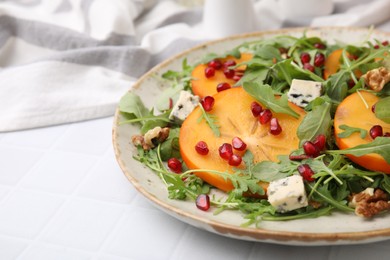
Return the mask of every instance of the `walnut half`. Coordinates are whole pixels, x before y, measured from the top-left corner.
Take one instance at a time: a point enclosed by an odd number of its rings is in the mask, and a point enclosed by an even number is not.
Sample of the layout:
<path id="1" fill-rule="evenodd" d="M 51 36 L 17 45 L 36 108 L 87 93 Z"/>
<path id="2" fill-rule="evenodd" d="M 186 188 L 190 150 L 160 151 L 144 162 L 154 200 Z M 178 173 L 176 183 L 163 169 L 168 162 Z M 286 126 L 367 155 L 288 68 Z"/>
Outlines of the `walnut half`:
<path id="1" fill-rule="evenodd" d="M 137 146 L 141 146 L 145 150 L 149 150 L 154 147 L 158 144 L 161 143 L 167 139 L 169 135 L 169 131 L 170 131 L 168 127 L 163 128 L 159 127 L 156 127 L 146 132 L 144 136 L 140 135 L 134 135 L 131 140 L 134 145 Z"/>
<path id="2" fill-rule="evenodd" d="M 383 67 L 380 67 L 369 71 L 361 77 L 363 77 L 366 85 L 376 92 L 378 92 L 382 90 L 386 83 L 390 82 L 390 72 L 387 68 Z"/>
<path id="3" fill-rule="evenodd" d="M 370 218 L 382 212 L 390 209 L 389 195 L 380 189 L 367 188 L 367 189 L 357 194 L 353 195 L 350 205 L 355 207 L 355 214 L 362 217 Z"/>

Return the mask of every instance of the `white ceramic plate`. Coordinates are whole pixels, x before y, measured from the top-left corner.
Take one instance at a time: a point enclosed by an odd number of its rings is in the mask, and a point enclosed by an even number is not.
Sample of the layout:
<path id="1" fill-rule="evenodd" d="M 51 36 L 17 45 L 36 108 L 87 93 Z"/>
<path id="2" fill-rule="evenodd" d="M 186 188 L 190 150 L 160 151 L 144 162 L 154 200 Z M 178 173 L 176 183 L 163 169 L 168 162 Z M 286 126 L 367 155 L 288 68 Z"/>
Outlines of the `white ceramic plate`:
<path id="1" fill-rule="evenodd" d="M 132 135 L 139 134 L 139 128 L 129 124 L 117 126 L 122 119 L 120 114 L 117 110 L 114 122 L 113 131 L 113 144 L 118 163 L 129 180 L 136 188 L 142 194 L 162 210 L 184 222 L 211 232 L 230 237 L 245 240 L 294 245 L 325 245 L 366 243 L 390 239 L 390 214 L 385 214 L 370 220 L 365 220 L 352 214 L 345 214 L 337 213 L 327 217 L 281 222 L 262 222 L 260 228 L 250 227 L 245 228 L 240 226 L 244 221 L 243 217 L 239 211 L 226 211 L 214 216 L 212 210 L 205 212 L 197 209 L 193 201 L 187 201 L 169 200 L 166 188 L 157 175 L 132 158 L 136 151 L 130 141 Z M 182 61 L 186 57 L 190 65 L 209 52 L 221 53 L 232 48 L 245 41 L 272 37 L 284 34 L 299 36 L 306 30 L 308 35 L 318 36 L 331 42 L 335 39 L 350 43 L 357 43 L 366 40 L 369 35 L 369 30 L 362 28 L 328 28 L 312 29 L 297 28 L 236 36 L 207 43 L 184 52 L 160 64 L 144 75 L 134 86 L 131 90 L 140 96 L 148 108 L 152 107 L 155 101 L 165 86 L 154 75 L 160 75 L 170 69 L 175 70 L 180 70 Z M 378 31 L 373 31 L 371 37 L 382 41 L 390 39 L 390 34 Z"/>

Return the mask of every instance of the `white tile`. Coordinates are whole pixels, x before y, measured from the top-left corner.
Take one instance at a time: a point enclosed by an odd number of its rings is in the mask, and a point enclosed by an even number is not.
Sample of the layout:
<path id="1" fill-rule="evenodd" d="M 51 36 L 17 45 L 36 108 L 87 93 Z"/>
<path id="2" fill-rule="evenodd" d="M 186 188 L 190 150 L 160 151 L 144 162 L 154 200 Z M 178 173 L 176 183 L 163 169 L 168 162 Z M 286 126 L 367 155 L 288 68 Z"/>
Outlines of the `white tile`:
<path id="1" fill-rule="evenodd" d="M 19 191 L 11 194 L 0 205 L 0 234 L 4 234 L 18 237 L 31 238 L 35 237 L 47 223 L 63 202 L 63 200 L 57 197 L 45 194 L 27 191 Z"/>
<path id="2" fill-rule="evenodd" d="M 137 193 L 135 189 L 127 179 L 123 173 L 120 169 L 114 158 L 109 159 L 104 159 L 98 163 L 97 167 L 93 168 L 93 174 L 90 174 L 79 188 L 77 193 L 78 195 L 95 199 L 102 200 L 117 202 L 122 203 L 129 203 L 134 197 Z"/>
<path id="3" fill-rule="evenodd" d="M 6 186 L 0 185 L 0 203 L 6 196 L 10 191 L 12 189 Z"/>
<path id="4" fill-rule="evenodd" d="M 99 255 L 101 256 L 97 257 L 97 260 L 130 260 L 129 258 L 117 256 L 111 255 Z"/>
<path id="5" fill-rule="evenodd" d="M 145 209 L 135 208 L 131 208 L 126 214 L 124 218 L 123 223 L 119 223 L 115 231 L 111 236 L 111 239 L 108 243 L 103 253 L 107 253 L 139 260 L 146 259 L 169 259 L 174 249 L 182 236 L 187 225 L 160 211 L 153 211 Z M 158 248 L 158 250 L 154 250 L 154 248 Z"/>
<path id="6" fill-rule="evenodd" d="M 0 147 L 0 156 L 1 160 L 0 167 L 0 184 L 11 185 L 15 184 L 30 170 L 43 154 L 42 152 L 30 149 L 21 149 L 10 146 L 2 145 Z"/>
<path id="7" fill-rule="evenodd" d="M 387 259 L 390 252 L 390 241 L 385 241 L 387 242 L 383 242 L 368 244 L 358 245 L 354 245 L 338 247 L 332 247 L 332 251 L 329 255 L 329 259 L 341 260 L 348 259 Z"/>
<path id="8" fill-rule="evenodd" d="M 293 260 L 298 260 L 307 259 L 320 260 L 335 259 L 331 257 L 329 259 L 329 252 L 331 247 L 325 246 L 312 246 L 308 247 L 300 246 L 292 246 L 272 244 L 256 243 L 250 255 L 249 260 L 254 260 L 259 259 L 259 256 L 261 256 L 265 259 L 283 260 L 287 258 Z M 352 258 L 344 258 L 347 259 L 354 259 Z"/>
<path id="9" fill-rule="evenodd" d="M 41 128 L 38 128 L 29 130 L 10 132 L 5 134 L 2 140 L 1 139 L 2 143 L 23 147 L 30 147 L 44 149 L 49 147 L 65 132 L 69 125 L 61 125 L 57 126 Z"/>
<path id="10" fill-rule="evenodd" d="M 124 208 L 106 203 L 101 203 L 88 200 L 73 199 L 62 208 L 51 223 L 50 223 L 45 232 L 42 236 L 42 240 L 48 242 L 63 246 L 67 246 L 85 250 L 97 250 L 102 243 L 111 231 L 114 225 L 123 212 Z"/>
<path id="11" fill-rule="evenodd" d="M 76 260 L 87 260 L 92 258 L 90 254 L 84 252 L 80 252 L 69 248 L 49 245 L 33 245 L 26 250 L 18 259 L 19 260 Z"/>
<path id="12" fill-rule="evenodd" d="M 98 155 L 104 154 L 112 145 L 112 127 L 113 117 L 106 118 L 93 120 L 72 124 L 66 133 L 63 135 L 55 146 L 56 148 L 61 150 L 68 151 L 84 153 Z"/>
<path id="13" fill-rule="evenodd" d="M 0 237 L 0 259 L 8 260 L 15 259 L 23 252 L 28 245 L 28 243 L 24 241 L 8 237 Z"/>
<path id="14" fill-rule="evenodd" d="M 68 152 L 56 151 L 52 151 L 44 156 L 36 166 L 21 182 L 22 187 L 67 194 L 72 192 L 80 182 L 93 167 L 98 162 L 97 158 L 86 155 L 78 154 L 73 154 Z"/>
<path id="15" fill-rule="evenodd" d="M 137 207 L 152 210 L 157 211 L 161 211 L 153 204 L 154 203 L 145 197 L 140 193 L 138 193 L 134 200 L 133 202 L 132 200 L 132 205 L 136 206 Z"/>
<path id="16" fill-rule="evenodd" d="M 253 242 L 233 239 L 225 237 L 192 227 L 189 227 L 185 234 L 182 238 L 180 242 L 176 247 L 175 251 L 170 259 L 175 260 L 185 259 L 188 260 L 195 260 L 199 259 L 206 260 L 222 259 L 226 260 L 247 259 L 253 246 Z M 219 247 L 222 250 L 214 250 Z"/>

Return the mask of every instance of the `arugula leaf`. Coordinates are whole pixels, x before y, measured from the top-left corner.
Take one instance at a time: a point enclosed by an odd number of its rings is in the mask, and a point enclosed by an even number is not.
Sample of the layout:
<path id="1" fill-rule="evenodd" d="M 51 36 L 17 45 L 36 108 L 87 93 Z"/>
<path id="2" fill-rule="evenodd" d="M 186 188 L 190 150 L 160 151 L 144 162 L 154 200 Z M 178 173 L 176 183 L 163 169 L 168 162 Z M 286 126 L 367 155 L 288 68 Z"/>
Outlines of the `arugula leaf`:
<path id="1" fill-rule="evenodd" d="M 340 125 L 339 128 L 345 131 L 343 132 L 338 134 L 338 137 L 343 138 L 344 138 L 348 137 L 354 133 L 360 133 L 360 137 L 363 139 L 365 138 L 367 134 L 367 130 L 361 128 L 351 127 L 347 125 Z"/>
<path id="2" fill-rule="evenodd" d="M 179 158 L 181 157 L 179 147 L 179 135 L 180 129 L 178 128 L 171 128 L 169 132 L 169 136 L 168 137 L 161 145 L 160 150 L 161 158 L 163 161 L 167 161 L 168 159 L 173 157 L 175 158 Z"/>
<path id="3" fill-rule="evenodd" d="M 300 219 L 313 218 L 317 218 L 317 217 L 330 215 L 332 211 L 335 208 L 332 206 L 328 206 L 319 209 L 315 209 L 309 208 L 308 210 L 301 213 L 295 214 L 283 214 L 272 216 L 264 216 L 263 215 L 262 220 L 269 221 L 286 221 Z"/>
<path id="4" fill-rule="evenodd" d="M 120 99 L 119 104 L 119 111 L 123 113 L 126 113 L 128 118 L 141 118 L 149 115 L 149 111 L 148 110 L 144 105 L 140 97 L 136 94 L 132 92 L 128 92 Z"/>
<path id="5" fill-rule="evenodd" d="M 239 81 L 234 84 L 234 86 L 242 86 L 244 82 L 264 82 L 269 72 L 269 69 L 267 68 L 247 68 L 243 76 Z"/>
<path id="6" fill-rule="evenodd" d="M 390 123 L 390 95 L 389 97 L 383 98 L 378 101 L 375 106 L 375 116 L 381 120 L 387 123 Z"/>
<path id="7" fill-rule="evenodd" d="M 336 200 L 332 195 L 329 187 L 329 183 L 322 186 L 316 188 L 311 184 L 306 184 L 309 189 L 315 196 L 312 198 L 316 200 L 316 201 L 325 202 L 342 211 L 351 212 L 355 211 L 354 210 L 346 205 L 346 203 L 341 201 Z"/>
<path id="8" fill-rule="evenodd" d="M 327 135 L 332 125 L 332 121 L 331 117 L 330 112 L 331 105 L 327 102 L 323 103 L 323 104 L 313 107 L 311 111 L 306 114 L 302 121 L 297 130 L 297 135 L 300 140 L 301 145 L 305 141 L 311 141 L 320 134 L 324 134 Z"/>
<path id="9" fill-rule="evenodd" d="M 278 113 L 283 113 L 291 116 L 295 118 L 299 118 L 299 114 L 292 109 L 288 104 L 288 99 L 286 94 L 282 95 L 280 98 L 276 98 L 274 93 L 270 85 L 266 84 L 262 84 L 255 82 L 244 82 L 243 87 L 245 91 L 261 103 L 272 110 L 273 112 Z"/>
<path id="10" fill-rule="evenodd" d="M 253 176 L 259 180 L 266 182 L 270 182 L 279 179 L 289 176 L 293 174 L 293 172 L 297 170 L 297 167 L 300 163 L 289 160 L 285 159 L 287 160 L 280 160 L 279 162 L 265 161 L 260 162 L 255 165 L 252 170 L 253 174 Z"/>
<path id="11" fill-rule="evenodd" d="M 267 60 L 271 60 L 275 59 L 278 61 L 282 60 L 279 50 L 275 47 L 271 45 L 261 45 L 256 49 L 255 56 L 257 56 L 263 59 Z"/>
<path id="12" fill-rule="evenodd" d="M 199 118 L 197 122 L 199 123 L 204 119 L 211 129 L 215 136 L 219 137 L 220 135 L 220 129 L 219 131 L 220 126 L 217 123 L 217 119 L 215 115 L 207 113 L 204 109 L 202 105 L 199 105 L 200 108 L 202 112 L 202 114 Z"/>
<path id="13" fill-rule="evenodd" d="M 333 154 L 351 154 L 355 156 L 361 156 L 366 154 L 375 153 L 380 155 L 384 158 L 386 162 L 390 164 L 390 138 L 386 137 L 376 137 L 375 140 L 370 143 L 359 145 L 352 148 L 350 148 L 342 150 L 327 150 L 326 153 Z"/>
<path id="14" fill-rule="evenodd" d="M 340 71 L 336 73 L 331 75 L 327 80 L 324 85 L 325 90 L 325 94 L 335 103 L 338 103 L 342 101 L 347 95 L 348 91 L 348 87 L 347 82 L 350 78 L 350 76 L 348 72 L 344 70 L 340 70 Z"/>

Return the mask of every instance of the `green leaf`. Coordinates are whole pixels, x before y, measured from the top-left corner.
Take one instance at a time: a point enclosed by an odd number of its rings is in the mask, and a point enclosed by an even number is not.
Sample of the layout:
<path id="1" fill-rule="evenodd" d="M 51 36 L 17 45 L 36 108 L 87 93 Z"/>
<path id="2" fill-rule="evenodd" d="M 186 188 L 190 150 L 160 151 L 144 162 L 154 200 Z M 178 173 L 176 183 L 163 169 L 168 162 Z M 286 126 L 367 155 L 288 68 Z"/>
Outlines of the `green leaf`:
<path id="1" fill-rule="evenodd" d="M 282 95 L 280 98 L 276 98 L 274 93 L 270 85 L 266 84 L 266 85 L 254 82 L 244 82 L 243 87 L 245 91 L 261 103 L 276 113 L 281 113 L 289 115 L 295 118 L 299 118 L 299 114 L 292 109 L 288 104 L 287 94 Z"/>
<path id="2" fill-rule="evenodd" d="M 363 139 L 365 138 L 367 134 L 367 130 L 361 128 L 351 127 L 347 125 L 341 125 L 340 124 L 339 129 L 345 130 L 343 132 L 338 134 L 338 137 L 343 138 L 344 138 L 348 137 L 354 133 L 360 133 L 360 137 Z"/>
<path id="3" fill-rule="evenodd" d="M 312 111 L 308 112 L 302 121 L 297 130 L 297 136 L 299 137 L 301 144 L 305 141 L 311 141 L 320 134 L 324 134 L 327 135 L 331 126 L 332 126 L 332 121 L 331 117 L 330 112 L 331 105 L 327 102 L 314 107 Z"/>
<path id="4" fill-rule="evenodd" d="M 350 78 L 350 74 L 346 71 L 344 70 L 340 70 L 340 71 L 334 74 L 333 74 L 329 77 L 324 85 L 325 87 L 325 93 L 330 97 L 333 102 L 338 103 L 342 101 L 347 95 L 348 91 L 348 87 L 347 82 Z"/>
<path id="5" fill-rule="evenodd" d="M 378 101 L 375 106 L 375 116 L 381 120 L 387 123 L 390 123 L 390 95 L 389 97 L 383 98 Z"/>
<path id="6" fill-rule="evenodd" d="M 179 141 L 179 133 L 180 129 L 178 128 L 171 128 L 169 134 L 168 138 L 161 144 L 160 150 L 161 158 L 163 161 L 167 161 L 168 159 L 173 157 L 176 158 L 180 158 L 180 150 L 178 139 Z"/>
<path id="7" fill-rule="evenodd" d="M 330 150 L 326 151 L 327 153 L 332 154 L 350 154 L 356 156 L 362 156 L 367 154 L 374 153 L 381 155 L 386 161 L 389 165 L 390 163 L 390 138 L 386 137 L 376 137 L 375 140 L 370 143 L 356 146 L 355 147 L 342 150 Z"/>
<path id="8" fill-rule="evenodd" d="M 262 45 L 258 47 L 255 53 L 255 56 L 257 56 L 263 59 L 267 60 L 271 60 L 275 59 L 278 61 L 280 61 L 282 59 L 279 51 L 277 48 L 271 45 Z"/>
<path id="9" fill-rule="evenodd" d="M 144 105 L 140 97 L 134 93 L 132 92 L 128 92 L 120 99 L 119 104 L 119 111 L 128 114 L 129 119 L 130 118 L 141 118 L 150 114 L 148 110 Z"/>
<path id="10" fill-rule="evenodd" d="M 205 111 L 202 105 L 199 105 L 200 108 L 202 112 L 202 114 L 199 118 L 197 122 L 199 123 L 204 119 L 211 129 L 215 136 L 219 137 L 221 135 L 219 130 L 220 126 L 217 123 L 217 119 L 215 115 L 208 113 Z"/>

